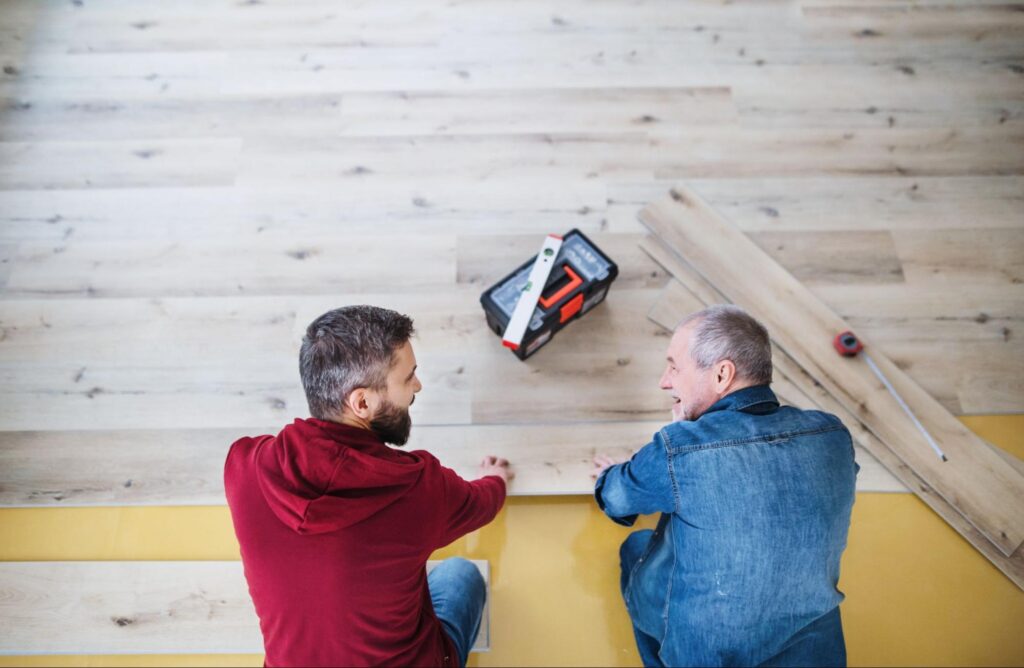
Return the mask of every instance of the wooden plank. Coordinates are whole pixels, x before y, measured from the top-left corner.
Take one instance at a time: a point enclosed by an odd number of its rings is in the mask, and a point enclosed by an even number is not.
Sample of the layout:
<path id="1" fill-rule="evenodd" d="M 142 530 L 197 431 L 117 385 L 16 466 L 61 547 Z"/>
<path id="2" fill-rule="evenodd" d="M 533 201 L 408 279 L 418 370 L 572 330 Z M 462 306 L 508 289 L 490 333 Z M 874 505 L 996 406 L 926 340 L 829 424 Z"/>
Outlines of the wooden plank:
<path id="1" fill-rule="evenodd" d="M 569 178 L 664 179 L 739 176 L 880 175 L 944 175 L 964 173 L 1006 175 L 1024 174 L 1024 128 L 907 129 L 897 133 L 869 129 L 847 132 L 832 130 L 764 130 L 718 125 L 709 127 L 679 128 L 670 137 L 648 138 L 645 133 L 612 134 L 436 136 L 315 138 L 301 140 L 267 138 L 245 142 L 237 183 L 248 186 L 301 182 L 355 184 L 393 178 L 410 178 L 416 173 L 429 182 L 442 177 L 481 180 L 500 178 Z M 445 171 L 431 169 L 443 159 Z"/>
<path id="2" fill-rule="evenodd" d="M 264 236 L 288 236 L 290 241 L 303 238 L 453 234 L 507 233 L 509 229 L 541 235 L 571 225 L 589 232 L 600 230 L 605 207 L 605 185 L 595 180 L 548 181 L 536 179 L 474 183 L 450 180 L 425 183 L 422 179 L 412 178 L 360 183 L 359 189 L 324 188 L 317 184 L 273 185 L 255 188 L 124 188 L 47 191 L 0 191 L 0 240 L 62 242 L 70 237 L 82 241 L 143 241 L 158 242 L 210 240 L 244 242 Z M 388 225 L 367 225 L 367 220 L 386 220 Z M 137 223 L 144 215 L 147 225 Z"/>
<path id="3" fill-rule="evenodd" d="M 1012 500 L 1024 498 L 1024 478 L 985 445 L 866 340 L 872 357 L 926 427 L 941 442 L 950 461 L 942 462 L 923 442 L 920 435 L 862 361 L 838 359 L 831 342 L 835 334 L 848 328 L 844 322 L 736 229 L 721 219 L 693 194 L 676 188 L 671 197 L 650 206 L 642 212 L 644 222 L 677 251 L 685 248 L 685 256 L 695 264 L 703 276 L 765 323 L 783 348 L 845 406 L 861 418 L 881 440 L 966 517 L 1007 556 L 1013 553 L 1024 539 L 1024 515 Z M 791 327 L 801 330 L 799 336 L 792 333 Z M 758 280 L 744 279 L 751 275 L 759 276 Z"/>
<path id="4" fill-rule="evenodd" d="M 340 129 L 341 96 L 336 94 L 277 97 L 216 96 L 206 97 L 152 97 L 134 98 L 122 96 L 26 99 L 19 97 L 0 101 L 4 121 L 0 128 L 0 140 L 17 142 L 135 140 L 157 137 L 180 139 L 218 138 L 229 139 L 271 135 L 305 135 L 310 136 L 336 134 Z"/>
<path id="5" fill-rule="evenodd" d="M 538 90 L 526 96 L 520 91 L 406 91 L 344 94 L 341 112 L 342 134 L 350 136 L 387 136 L 417 134 L 520 134 L 573 132 L 584 126 L 592 132 L 616 133 L 634 131 L 657 132 L 661 129 L 687 125 L 719 124 L 736 118 L 729 87 L 620 88 Z"/>
<path id="6" fill-rule="evenodd" d="M 773 345 L 773 366 L 809 395 L 819 407 L 838 416 L 850 430 L 855 442 L 874 457 L 898 480 L 921 499 L 1019 587 L 1024 589 L 1024 547 L 1019 548 L 1014 554 L 1008 557 L 967 520 L 958 510 L 941 496 L 912 469 L 902 461 L 864 425 L 859 417 L 851 413 L 784 351 Z M 720 293 L 660 241 L 652 237 L 643 242 L 644 249 L 652 252 L 652 256 L 672 271 L 678 281 L 702 304 L 716 303 L 726 301 Z M 1001 450 L 990 446 L 992 450 L 1017 470 L 1024 473 L 1024 464 Z"/>
<path id="7" fill-rule="evenodd" d="M 241 253 L 237 241 L 155 243 L 137 242 L 81 242 L 71 239 L 58 245 L 21 243 L 4 292 L 4 297 L 133 297 L 304 294 L 392 290 L 432 290 L 453 285 L 455 281 L 455 237 L 436 234 L 401 237 L 364 236 L 339 240 L 323 239 L 299 240 L 266 235 L 247 241 Z"/>
<path id="8" fill-rule="evenodd" d="M 265 138 L 246 142 L 237 183 L 244 186 L 301 182 L 347 184 L 356 187 L 363 182 L 418 177 L 426 183 L 457 178 L 479 181 L 494 179 L 591 178 L 612 174 L 650 176 L 657 162 L 641 129 L 633 133 L 556 135 L 552 134 L 512 135 L 361 137 L 289 139 Z M 436 169 L 437 164 L 444 164 L 444 170 Z"/>
<path id="9" fill-rule="evenodd" d="M 281 424 L 308 410 L 297 372 L 297 356 L 256 358 L 243 365 L 234 361 L 192 363 L 185 365 L 169 355 L 164 362 L 127 367 L 109 363 L 83 367 L 70 359 L 49 365 L 5 363 L 0 369 L 0 430 L 166 429 L 179 427 L 187 415 L 188 424 L 205 429 L 243 425 Z M 436 424 L 465 424 L 471 422 L 471 385 L 467 371 L 469 365 L 464 355 L 450 353 L 417 353 L 422 370 L 418 374 L 428 391 L 423 393 L 412 410 L 415 421 Z"/>
<path id="10" fill-rule="evenodd" d="M 208 429 L 166 429 L 0 432 L 0 507 L 46 507 L 188 505 L 224 505 L 223 466 L 229 445 L 242 436 L 279 432 L 283 421 L 276 426 Z M 627 457 L 651 440 L 664 421 L 547 425 L 425 425 L 415 421 L 410 440 L 404 450 L 426 449 L 466 479 L 476 479 L 480 458 L 489 454 L 509 459 L 517 473 L 508 491 L 513 496 L 587 495 L 593 492 L 592 458 L 599 451 Z"/>
<path id="11" fill-rule="evenodd" d="M 91 53 L 73 54 L 40 50 L 27 58 L 21 55 L 4 57 L 5 76 L 0 77 L 0 96 L 31 104 L 42 99 L 119 99 L 138 96 L 187 96 L 219 93 L 223 83 L 225 54 L 217 51 L 135 53 L 128 59 L 121 53 Z"/>
<path id="12" fill-rule="evenodd" d="M 825 283 L 855 284 L 904 282 L 903 269 L 890 233 L 882 231 L 842 232 L 783 232 L 766 231 L 749 233 L 750 238 L 765 252 L 794 275 L 799 280 L 809 285 Z"/>
<path id="13" fill-rule="evenodd" d="M 0 564 L 0 615 L 9 624 L 0 639 L 0 655 L 67 654 L 160 654 L 263 653 L 263 641 L 240 561 L 114 562 L 7 562 Z M 485 606 L 479 635 L 473 651 L 487 651 L 490 647 L 489 604 Z M 473 560 L 488 584 L 490 590 L 489 562 Z M 427 562 L 428 572 L 441 562 Z"/>
<path id="14" fill-rule="evenodd" d="M 728 174 L 738 176 L 873 175 L 888 174 L 896 176 L 974 174 L 1013 175 L 1024 173 L 1024 124 L 1012 127 L 939 129 L 905 129 L 895 134 L 886 129 L 833 130 L 829 129 L 726 128 L 715 127 L 699 133 L 694 132 L 670 141 L 659 140 L 652 151 L 655 178 L 662 179 L 704 178 Z"/>
<path id="15" fill-rule="evenodd" d="M 902 231 L 893 233 L 893 241 L 906 281 L 915 284 L 937 283 L 954 291 L 958 286 L 969 283 L 1017 286 L 1024 299 L 1024 225 L 1014 229 L 986 229 L 964 230 Z"/>
<path id="16" fill-rule="evenodd" d="M 688 182 L 691 187 L 744 231 L 883 231 L 957 229 L 1020 229 L 1020 201 L 1024 196 L 1024 178 L 1017 176 L 981 176 L 973 175 L 906 177 L 897 175 L 852 177 L 812 175 L 798 180 L 786 178 L 745 178 L 695 179 Z M 649 180 L 640 182 L 611 181 L 608 188 L 609 206 L 619 208 L 609 226 L 609 231 L 635 231 L 641 227 L 635 214 L 649 202 L 663 195 L 674 183 L 667 181 Z"/>
<path id="17" fill-rule="evenodd" d="M 17 245 L 0 243 L 0 292 L 4 291 L 13 264 L 13 260 L 17 252 Z"/>
<path id="18" fill-rule="evenodd" d="M 649 318 L 669 331 L 673 331 L 676 324 L 686 315 L 697 311 L 707 306 L 677 280 L 673 279 L 668 283 L 649 313 Z M 908 488 L 884 468 L 859 442 L 855 440 L 855 459 L 861 467 L 857 477 L 857 492 L 909 492 Z M 783 403 L 803 409 L 821 409 L 820 403 L 807 394 L 799 384 L 790 379 L 791 365 L 786 365 L 785 354 L 773 347 L 773 362 L 774 370 L 772 388 Z M 858 426 L 860 421 L 854 421 Z"/>
<path id="19" fill-rule="evenodd" d="M 235 139 L 177 140 L 149 140 L 93 142 L 46 142 L 38 143 L 8 142 L 0 143 L 0 190 L 150 186 L 213 186 L 230 184 L 234 182 L 241 142 Z"/>

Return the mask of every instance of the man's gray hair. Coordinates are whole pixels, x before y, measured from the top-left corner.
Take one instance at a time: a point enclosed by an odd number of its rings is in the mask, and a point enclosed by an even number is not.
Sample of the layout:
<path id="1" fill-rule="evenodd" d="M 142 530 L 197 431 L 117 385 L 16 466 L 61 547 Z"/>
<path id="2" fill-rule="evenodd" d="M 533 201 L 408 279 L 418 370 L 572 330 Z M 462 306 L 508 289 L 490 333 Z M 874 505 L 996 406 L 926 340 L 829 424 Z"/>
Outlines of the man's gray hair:
<path id="1" fill-rule="evenodd" d="M 729 304 L 717 304 L 690 315 L 681 322 L 678 328 L 694 322 L 694 327 L 690 345 L 691 357 L 700 369 L 706 369 L 723 360 L 731 360 L 735 366 L 738 377 L 758 384 L 770 384 L 772 379 L 772 364 L 770 338 L 765 327 L 740 307 Z"/>
<path id="2" fill-rule="evenodd" d="M 344 401 L 353 390 L 362 387 L 380 391 L 386 388 L 387 376 L 395 361 L 395 351 L 408 341 L 414 332 L 413 322 L 409 317 L 388 309 L 365 305 L 337 308 L 320 316 L 309 325 L 302 343 L 299 360 L 300 373 L 311 416 L 325 420 L 340 415 Z"/>

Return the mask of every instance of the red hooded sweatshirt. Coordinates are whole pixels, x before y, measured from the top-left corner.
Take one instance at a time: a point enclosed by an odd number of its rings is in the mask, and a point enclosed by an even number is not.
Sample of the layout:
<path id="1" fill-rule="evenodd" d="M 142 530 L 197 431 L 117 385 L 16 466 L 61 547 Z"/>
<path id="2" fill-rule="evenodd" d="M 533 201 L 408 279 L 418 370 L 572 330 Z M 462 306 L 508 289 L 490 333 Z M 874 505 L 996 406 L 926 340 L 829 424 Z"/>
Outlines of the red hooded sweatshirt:
<path id="1" fill-rule="evenodd" d="M 225 488 L 249 588 L 260 622 L 268 666 L 458 665 L 457 651 L 433 613 L 424 564 L 433 551 L 492 521 L 505 500 L 505 482 L 494 475 L 468 483 L 426 451 L 402 451 L 388 447 L 371 431 L 315 419 L 298 419 L 275 436 L 245 437 L 232 444 L 225 464 Z"/>

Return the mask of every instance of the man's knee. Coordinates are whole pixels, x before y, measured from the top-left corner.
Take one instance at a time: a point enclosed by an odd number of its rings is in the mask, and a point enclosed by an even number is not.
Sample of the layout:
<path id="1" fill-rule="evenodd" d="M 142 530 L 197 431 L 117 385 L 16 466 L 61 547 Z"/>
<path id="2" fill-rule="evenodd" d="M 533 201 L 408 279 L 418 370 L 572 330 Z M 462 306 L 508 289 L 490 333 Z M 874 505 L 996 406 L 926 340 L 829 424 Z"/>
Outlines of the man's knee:
<path id="1" fill-rule="evenodd" d="M 622 544 L 620 548 L 620 561 L 623 568 L 631 568 L 634 563 L 638 560 L 648 545 L 653 535 L 653 530 L 645 529 L 631 533 Z"/>
<path id="2" fill-rule="evenodd" d="M 486 584 L 478 568 L 470 561 L 461 557 L 449 557 L 436 566 L 432 574 L 436 578 L 441 578 L 457 585 L 462 589 L 466 589 L 486 595 Z"/>

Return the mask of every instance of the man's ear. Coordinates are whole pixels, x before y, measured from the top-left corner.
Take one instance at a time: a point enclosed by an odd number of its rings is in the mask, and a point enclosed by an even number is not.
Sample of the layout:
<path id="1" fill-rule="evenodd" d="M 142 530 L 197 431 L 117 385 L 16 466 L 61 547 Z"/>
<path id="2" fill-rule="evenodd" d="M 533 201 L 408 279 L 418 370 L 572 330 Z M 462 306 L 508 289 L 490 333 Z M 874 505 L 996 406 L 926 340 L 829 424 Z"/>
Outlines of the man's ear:
<path id="1" fill-rule="evenodd" d="M 375 403 L 373 398 L 367 388 L 357 388 L 350 392 L 343 405 L 343 411 L 347 411 L 356 417 L 363 420 L 368 420 L 372 414 Z"/>
<path id="2" fill-rule="evenodd" d="M 736 369 L 734 363 L 729 360 L 723 360 L 718 363 L 716 373 L 716 389 L 719 393 L 723 393 L 733 382 L 736 377 Z"/>

